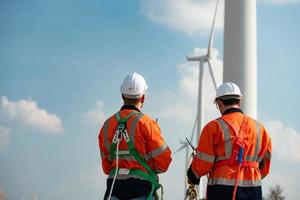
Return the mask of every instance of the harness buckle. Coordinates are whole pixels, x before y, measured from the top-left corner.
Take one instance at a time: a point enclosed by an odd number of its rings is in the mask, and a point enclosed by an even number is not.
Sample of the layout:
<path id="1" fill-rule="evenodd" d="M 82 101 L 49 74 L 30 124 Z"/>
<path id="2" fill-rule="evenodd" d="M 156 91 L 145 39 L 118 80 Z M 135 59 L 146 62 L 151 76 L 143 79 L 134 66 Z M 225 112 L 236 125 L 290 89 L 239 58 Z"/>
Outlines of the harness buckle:
<path id="1" fill-rule="evenodd" d="M 118 143 L 122 140 L 122 136 L 125 129 L 126 132 L 125 125 L 124 123 L 119 123 L 116 131 L 112 141 L 114 143 Z"/>
<path id="2" fill-rule="evenodd" d="M 130 140 L 130 138 L 126 129 L 123 131 L 123 136 L 126 142 L 129 142 Z"/>

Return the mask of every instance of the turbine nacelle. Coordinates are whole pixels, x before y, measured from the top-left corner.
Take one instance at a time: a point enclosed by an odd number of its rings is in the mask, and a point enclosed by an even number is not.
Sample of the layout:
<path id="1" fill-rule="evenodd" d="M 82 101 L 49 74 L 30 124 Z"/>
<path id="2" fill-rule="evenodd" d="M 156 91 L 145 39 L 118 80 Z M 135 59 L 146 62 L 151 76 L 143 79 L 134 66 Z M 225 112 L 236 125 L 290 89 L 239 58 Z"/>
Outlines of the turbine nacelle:
<path id="1" fill-rule="evenodd" d="M 187 61 L 198 61 L 207 62 L 209 58 L 208 55 L 203 55 L 201 56 L 186 56 Z"/>

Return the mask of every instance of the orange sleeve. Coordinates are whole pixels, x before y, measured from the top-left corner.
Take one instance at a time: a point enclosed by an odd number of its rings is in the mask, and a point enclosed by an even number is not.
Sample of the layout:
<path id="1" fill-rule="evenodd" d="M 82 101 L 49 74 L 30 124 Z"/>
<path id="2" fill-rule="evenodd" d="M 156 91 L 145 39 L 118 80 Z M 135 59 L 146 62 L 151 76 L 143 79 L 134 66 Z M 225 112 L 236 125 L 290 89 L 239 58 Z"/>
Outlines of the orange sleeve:
<path id="1" fill-rule="evenodd" d="M 112 163 L 108 158 L 109 158 L 109 148 L 108 150 L 105 146 L 104 136 L 104 132 L 103 127 L 106 125 L 103 125 L 103 126 L 100 130 L 99 136 L 98 137 L 100 153 L 103 172 L 108 175 L 111 169 Z M 104 123 L 108 123 L 108 119 L 107 121 Z"/>
<path id="2" fill-rule="evenodd" d="M 152 167 L 156 172 L 157 173 L 161 173 L 166 172 L 170 164 L 172 159 L 171 156 L 171 151 L 170 149 L 164 140 L 162 136 L 160 128 L 157 123 L 153 120 L 149 119 L 144 125 L 146 130 L 145 137 L 147 158 L 147 162 L 151 168 Z"/>
<path id="3" fill-rule="evenodd" d="M 214 139 L 213 135 L 216 130 L 216 126 L 218 126 L 213 122 L 209 122 L 203 129 L 201 133 L 198 145 L 196 149 L 196 155 L 194 155 L 194 158 L 191 165 L 193 173 L 195 174 L 197 178 L 201 178 L 200 177 L 205 175 L 211 171 L 212 171 L 213 166 L 215 158 L 214 147 L 214 143 L 213 139 Z"/>
<path id="4" fill-rule="evenodd" d="M 264 127 L 262 127 L 262 131 L 261 146 L 261 150 L 259 154 L 259 168 L 261 173 L 262 179 L 270 173 L 271 157 L 272 151 L 272 146 L 271 139 L 266 131 Z"/>

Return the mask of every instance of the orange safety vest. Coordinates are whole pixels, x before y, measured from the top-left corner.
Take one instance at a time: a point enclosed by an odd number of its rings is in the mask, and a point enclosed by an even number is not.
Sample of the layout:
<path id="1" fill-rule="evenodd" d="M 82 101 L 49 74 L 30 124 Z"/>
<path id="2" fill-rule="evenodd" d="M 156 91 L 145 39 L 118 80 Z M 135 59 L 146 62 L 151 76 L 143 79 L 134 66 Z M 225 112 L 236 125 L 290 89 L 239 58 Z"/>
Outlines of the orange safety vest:
<path id="1" fill-rule="evenodd" d="M 192 163 L 192 170 L 198 179 L 199 178 L 204 175 L 209 174 L 208 185 L 220 185 L 235 186 L 237 177 L 238 177 L 237 186 L 242 187 L 252 187 L 261 185 L 261 179 L 269 173 L 272 147 L 270 138 L 263 126 L 253 119 L 246 117 L 240 112 L 234 112 L 222 116 L 221 118 L 214 120 L 209 123 L 204 127 L 200 137 L 199 144 L 196 150 L 196 155 Z M 238 154 L 232 156 L 236 147 L 237 134 L 239 134 L 241 127 L 244 131 L 241 142 L 244 152 L 241 158 L 242 162 L 240 167 L 237 160 Z M 246 118 L 247 122 L 242 127 L 243 121 Z"/>
<path id="2" fill-rule="evenodd" d="M 171 161 L 171 151 L 165 142 L 161 134 L 160 128 L 156 122 L 146 115 L 140 112 L 131 117 L 127 122 L 127 128 L 128 134 L 137 152 L 145 159 L 147 163 L 156 173 L 160 173 L 165 172 L 168 168 Z M 113 116 L 106 120 L 101 129 L 98 137 L 99 141 L 99 145 L 102 162 L 102 166 L 104 173 L 108 175 L 110 179 L 114 176 L 109 173 L 116 168 L 116 160 L 110 160 L 110 147 L 118 125 L 118 122 L 114 114 Z M 119 168 L 140 170 L 146 172 L 145 168 L 132 156 L 119 156 Z M 119 147 L 119 155 L 127 155 L 129 150 L 125 140 L 121 140 Z M 122 109 L 120 112 L 120 117 L 125 117 L 135 110 L 127 109 Z M 116 179 L 138 178 L 134 175 L 118 174 Z M 143 177 L 137 177 L 143 179 Z"/>

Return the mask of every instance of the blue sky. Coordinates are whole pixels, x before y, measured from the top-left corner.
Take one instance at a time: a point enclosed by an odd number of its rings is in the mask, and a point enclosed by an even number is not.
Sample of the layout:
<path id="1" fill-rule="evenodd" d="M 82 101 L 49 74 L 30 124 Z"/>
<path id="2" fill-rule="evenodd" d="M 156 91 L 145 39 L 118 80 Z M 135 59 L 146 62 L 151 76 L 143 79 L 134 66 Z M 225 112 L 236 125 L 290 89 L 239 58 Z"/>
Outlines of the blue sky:
<path id="1" fill-rule="evenodd" d="M 34 195 L 43 200 L 59 199 L 99 199 L 103 195 L 105 188 L 105 177 L 101 171 L 97 135 L 104 119 L 117 111 L 122 104 L 119 91 L 119 86 L 126 75 L 135 71 L 144 75 L 149 86 L 144 112 L 158 119 L 166 141 L 174 152 L 179 146 L 178 140 L 189 137 L 195 117 L 197 102 L 197 63 L 186 63 L 185 56 L 191 54 L 200 54 L 207 45 L 208 36 L 215 0 L 189 0 L 185 1 L 173 0 L 154 1 L 138 0 L 125 1 L 33 0 L 26 1 L 14 0 L 5 0 L 0 2 L 0 167 L 0 200 L 4 194 L 7 200 L 32 199 Z M 274 151 L 271 175 L 265 179 L 263 185 L 266 194 L 269 187 L 279 183 L 284 189 L 284 195 L 291 200 L 296 200 L 299 195 L 300 177 L 299 167 L 300 163 L 300 130 L 299 117 L 300 107 L 298 101 L 300 97 L 299 64 L 297 59 L 300 55 L 300 0 L 258 0 L 257 7 L 258 84 L 258 118 L 266 127 L 273 139 Z M 183 194 L 183 185 L 184 153 L 173 154 L 173 161 L 168 172 L 160 178 L 165 187 L 165 199 L 179 199 Z M 214 62 L 218 83 L 222 82 L 223 28 L 223 5 L 221 5 L 218 19 L 214 53 L 218 53 Z M 212 101 L 214 94 L 211 81 L 205 70 L 205 123 L 219 115 Z"/>

